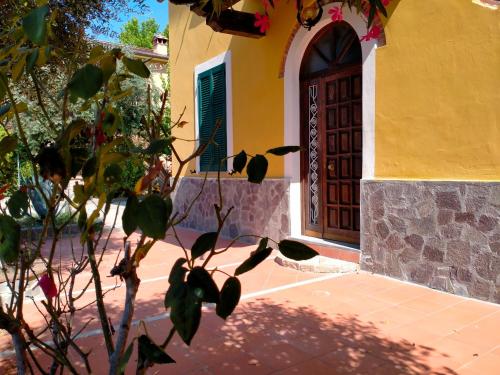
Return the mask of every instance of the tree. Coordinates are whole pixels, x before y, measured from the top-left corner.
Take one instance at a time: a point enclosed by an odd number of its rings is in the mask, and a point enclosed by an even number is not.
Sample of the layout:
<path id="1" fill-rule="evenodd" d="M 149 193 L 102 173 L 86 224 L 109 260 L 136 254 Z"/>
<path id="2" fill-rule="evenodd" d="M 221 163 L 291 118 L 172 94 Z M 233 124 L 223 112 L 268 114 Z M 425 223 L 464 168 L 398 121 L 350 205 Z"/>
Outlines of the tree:
<path id="1" fill-rule="evenodd" d="M 149 111 L 140 121 L 139 141 L 124 129 L 119 102 L 132 93 L 126 87 L 131 77 L 148 78 L 151 74 L 143 61 L 127 57 L 118 47 L 107 52 L 100 46 L 93 47 L 85 62 L 72 61 L 69 82 L 63 81 L 56 97 L 40 83 L 39 74 L 54 57 L 64 54 L 71 57 L 71 51 L 62 49 L 52 43 L 57 34 L 47 25 L 53 21 L 45 4 L 23 14 L 19 27 L 0 28 L 0 40 L 13 40 L 15 45 L 0 46 L 0 125 L 7 134 L 1 139 L 0 158 L 7 160 L 16 150 L 16 145 L 22 145 L 35 176 L 32 184 L 20 187 L 0 206 L 0 267 L 12 296 L 0 304 L 0 329 L 10 335 L 15 352 L 18 374 L 92 373 L 93 364 L 89 360 L 89 352 L 80 346 L 77 336 L 85 333 L 94 317 L 92 307 L 96 307 L 107 356 L 98 360 L 109 364 L 109 374 L 123 374 L 135 347 L 138 354 L 136 374 L 144 374 L 152 365 L 176 362 L 166 352 L 173 336 L 177 333 L 188 346 L 200 325 L 203 302 L 216 303 L 216 314 L 225 320 L 234 310 L 240 300 L 241 286 L 238 276 L 253 269 L 270 255 L 273 245 L 286 256 L 298 260 L 308 259 L 318 254 L 306 245 L 290 240 L 275 241 L 259 235 L 253 236 L 259 243 L 255 252 L 230 275 L 212 266 L 210 260 L 230 249 L 216 247 L 221 231 L 234 208 L 224 198 L 218 176 L 219 193 L 212 212 L 218 223 L 215 231 L 202 234 L 190 248 L 181 243 L 184 255 L 176 261 L 169 274 L 169 286 L 164 295 L 165 309 L 169 311 L 171 323 L 166 329 L 161 345 L 156 343 L 145 333 L 132 338 L 131 328 L 140 282 L 137 271 L 153 245 L 165 237 L 167 230 L 177 237 L 175 228 L 191 214 L 191 204 L 184 213 L 174 213 L 171 195 L 178 186 L 180 174 L 194 158 L 199 157 L 214 140 L 214 132 L 205 143 L 199 144 L 187 158 L 181 158 L 176 151 L 176 141 L 164 127 L 164 117 L 168 96 L 163 94 L 157 109 L 153 110 L 149 88 L 145 100 Z M 35 151 L 27 138 L 26 131 L 31 124 L 26 101 L 12 89 L 23 78 L 36 99 L 43 125 L 51 131 L 50 142 Z M 268 164 L 266 153 L 278 156 L 299 151 L 299 147 L 289 146 L 267 150 L 264 154 L 248 155 L 243 151 L 234 156 L 234 171 L 239 174 L 246 168 L 249 183 L 260 183 L 265 178 Z M 29 208 L 32 189 L 38 189 L 48 209 L 39 238 L 23 238 L 18 221 Z M 127 203 L 122 218 L 124 240 L 122 245 L 107 243 L 115 227 L 107 229 L 97 221 L 101 210 L 107 217 L 112 200 L 116 196 L 127 197 Z M 102 271 L 121 281 L 126 289 L 119 323 L 112 326 L 105 297 L 114 290 L 103 290 Z M 24 301 L 35 260 L 45 267 L 44 273 L 36 275 L 45 297 L 35 308 Z M 122 184 L 122 168 L 133 157 L 139 158 L 146 166 L 146 171 L 131 190 Z M 76 218 L 81 235 L 64 251 L 72 257 L 67 265 L 58 259 L 57 252 L 63 231 Z M 180 166 L 174 177 L 160 160 L 169 147 Z M 56 209 L 63 201 L 74 207 L 69 218 L 61 223 L 56 220 Z M 82 175 L 83 185 L 75 185 L 72 195 L 66 193 L 70 178 Z M 81 300 L 84 293 L 74 289 L 75 284 L 94 294 L 90 303 Z M 115 256 L 114 268 L 103 270 L 103 256 Z M 220 290 L 213 277 L 216 272 L 224 275 L 225 281 Z M 87 213 L 86 204 L 92 198 L 98 207 Z M 50 181 L 52 189 L 41 189 L 41 179 Z M 109 255 L 110 246 L 119 246 L 121 250 Z M 50 78 L 59 73 L 49 69 L 45 74 Z M 53 101 L 53 113 L 47 111 L 46 104 Z M 179 118 L 167 130 L 183 124 Z M 41 356 L 50 362 L 49 368 L 42 365 Z M 138 241 L 130 241 L 132 233 L 137 233 Z M 42 327 L 33 327 L 35 320 L 42 322 Z M 152 187 L 159 178 L 160 187 Z M 124 71 L 116 68 L 123 63 Z M 231 239 L 237 242 L 243 235 Z M 94 116 L 86 117 L 89 110 Z"/>
<path id="2" fill-rule="evenodd" d="M 159 26 L 157 22 L 152 18 L 148 19 L 144 21 L 139 24 L 138 19 L 134 17 L 130 20 L 123 26 L 121 31 L 119 35 L 119 39 L 122 44 L 145 48 L 152 48 L 154 44 L 152 44 L 154 35 L 159 32 Z"/>
<path id="3" fill-rule="evenodd" d="M 53 32 L 56 37 L 52 42 L 52 45 L 72 51 L 73 54 L 78 53 L 84 54 L 88 52 L 87 47 L 88 30 L 91 34 L 98 35 L 102 35 L 115 36 L 109 26 L 111 20 L 119 20 L 121 15 L 127 14 L 131 12 L 144 12 L 147 8 L 144 4 L 144 0 L 80 0 L 76 1 L 58 0 L 46 0 L 51 14 L 57 9 L 54 15 Z M 35 3 L 42 3 L 39 1 L 31 0 L 27 1 L 9 0 L 2 0 L 0 3 L 0 30 L 4 30 L 9 27 L 12 27 L 11 21 L 19 18 L 24 14 L 26 14 Z M 0 46 L 6 41 L 1 39 Z"/>

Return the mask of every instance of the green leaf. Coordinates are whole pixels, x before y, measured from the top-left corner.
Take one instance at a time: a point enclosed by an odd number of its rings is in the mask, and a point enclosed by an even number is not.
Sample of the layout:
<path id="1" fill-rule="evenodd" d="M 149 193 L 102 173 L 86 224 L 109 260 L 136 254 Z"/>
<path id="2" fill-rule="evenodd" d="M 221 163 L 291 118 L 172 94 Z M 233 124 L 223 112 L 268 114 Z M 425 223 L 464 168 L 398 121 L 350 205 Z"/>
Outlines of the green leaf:
<path id="1" fill-rule="evenodd" d="M 203 291 L 202 301 L 212 303 L 217 303 L 219 300 L 219 291 L 217 286 L 208 271 L 201 267 L 194 267 L 188 275 L 187 280 L 187 284 L 194 289 L 198 288 Z"/>
<path id="2" fill-rule="evenodd" d="M 43 44 L 45 41 L 47 33 L 47 25 L 45 19 L 49 11 L 48 5 L 44 5 L 30 11 L 22 20 L 22 24 L 25 35 L 35 44 Z"/>
<path id="3" fill-rule="evenodd" d="M 132 341 L 129 345 L 121 358 L 119 363 L 118 372 L 120 375 L 125 374 L 125 370 L 130 358 L 133 351 L 134 341 Z"/>
<path id="4" fill-rule="evenodd" d="M 208 232 L 199 236 L 194 243 L 191 250 L 191 254 L 194 259 L 199 257 L 214 247 L 216 243 L 218 236 L 218 232 Z"/>
<path id="5" fill-rule="evenodd" d="M 93 156 L 86 161 L 82 168 L 82 176 L 84 179 L 92 176 L 96 173 L 97 167 L 97 160 L 95 156 Z"/>
<path id="6" fill-rule="evenodd" d="M 103 83 L 103 73 L 101 69 L 94 65 L 90 64 L 86 64 L 84 67 L 76 71 L 68 85 L 68 88 L 71 94 L 72 95 L 86 100 L 94 96 L 100 89 Z"/>
<path id="7" fill-rule="evenodd" d="M 28 74 L 31 73 L 31 72 L 37 61 L 39 56 L 39 49 L 37 48 L 31 53 L 27 56 L 26 61 L 26 71 Z"/>
<path id="8" fill-rule="evenodd" d="M 149 337 L 145 335 L 141 335 L 138 339 L 138 360 L 137 369 L 143 369 L 147 367 L 146 361 L 151 363 L 164 364 L 171 363 L 175 363 L 175 360 L 165 353 L 164 350 L 154 343 Z"/>
<path id="9" fill-rule="evenodd" d="M 106 82 L 109 80 L 113 73 L 115 73 L 116 69 L 116 57 L 110 54 L 108 54 L 102 58 L 100 62 L 100 68 L 102 69 L 103 75 L 103 81 Z"/>
<path id="10" fill-rule="evenodd" d="M 182 266 L 188 261 L 184 258 L 179 258 L 172 267 L 168 280 L 170 284 L 179 284 L 183 282 L 184 282 L 184 277 L 188 269 Z"/>
<path id="11" fill-rule="evenodd" d="M 201 306 L 202 308 L 201 300 L 199 296 L 199 291 L 193 289 L 185 284 L 180 284 L 182 285 L 174 302 L 171 306 L 170 318 L 181 338 L 188 345 L 190 345 L 192 339 L 198 330 L 201 318 Z"/>
<path id="12" fill-rule="evenodd" d="M 85 207 L 83 207 L 79 214 L 77 224 L 79 228 L 82 232 L 86 230 L 87 218 L 88 220 L 87 213 Z"/>
<path id="13" fill-rule="evenodd" d="M 137 221 L 137 211 L 139 206 L 139 202 L 137 196 L 132 195 L 128 197 L 126 205 L 122 215 L 122 226 L 125 233 L 129 236 L 136 230 L 138 224 Z"/>
<path id="14" fill-rule="evenodd" d="M 15 151 L 15 150 L 17 146 L 17 138 L 13 136 L 4 136 L 0 141 L 0 157 L 2 157 L 11 152 Z"/>
<path id="15" fill-rule="evenodd" d="M 294 153 L 300 151 L 300 146 L 280 146 L 282 147 L 278 147 L 267 150 L 267 154 L 268 153 L 278 156 L 283 156 L 289 153 Z"/>
<path id="16" fill-rule="evenodd" d="M 250 257 L 241 264 L 235 271 L 235 276 L 242 274 L 251 270 L 266 259 L 272 252 L 272 248 L 268 247 L 267 248 L 268 238 L 261 239 L 257 248 L 250 256 Z"/>
<path id="17" fill-rule="evenodd" d="M 19 59 L 12 69 L 12 76 L 13 80 L 17 82 L 20 78 L 26 65 L 26 55 L 21 55 L 19 58 Z"/>
<path id="18" fill-rule="evenodd" d="M 11 263 L 15 262 L 18 258 L 20 242 L 20 226 L 14 219 L 9 216 L 4 215 L 0 215 L 0 260 L 1 260 L 7 263 Z"/>
<path id="19" fill-rule="evenodd" d="M 7 81 L 7 77 L 1 72 L 0 73 L 0 102 L 4 98 L 7 92 L 6 86 L 5 85 Z M 0 112 L 0 116 L 2 115 Z"/>
<path id="20" fill-rule="evenodd" d="M 252 158 L 248 164 L 246 169 L 248 177 L 248 181 L 252 183 L 261 183 L 265 177 L 268 167 L 268 160 L 262 155 L 258 154 Z"/>
<path id="21" fill-rule="evenodd" d="M 216 307 L 216 314 L 225 320 L 232 313 L 238 304 L 241 296 L 241 284 L 237 277 L 229 277 L 224 284 L 221 290 L 220 296 L 220 300 Z"/>
<path id="22" fill-rule="evenodd" d="M 144 153 L 152 155 L 155 154 L 161 153 L 165 153 L 165 149 L 172 144 L 172 140 L 170 139 L 156 139 L 151 142 L 151 143 L 144 151 Z"/>
<path id="23" fill-rule="evenodd" d="M 318 254 L 318 252 L 306 245 L 302 243 L 296 241 L 290 240 L 283 240 L 279 242 L 278 247 L 280 252 L 287 257 L 296 260 L 306 260 L 312 258 Z"/>
<path id="24" fill-rule="evenodd" d="M 242 151 L 234 157 L 233 164 L 233 170 L 236 172 L 241 173 L 246 165 L 247 161 L 247 156 L 245 151 Z"/>
<path id="25" fill-rule="evenodd" d="M 372 24 L 376 13 L 376 8 L 372 3 L 370 6 L 368 18 L 367 25 L 368 29 Z"/>
<path id="26" fill-rule="evenodd" d="M 109 184 L 113 184 L 119 182 L 121 178 L 122 173 L 122 169 L 118 164 L 114 163 L 107 166 L 104 172 L 104 179 L 105 183 Z"/>
<path id="27" fill-rule="evenodd" d="M 133 73 L 143 78 L 149 78 L 150 74 L 149 70 L 143 61 L 134 59 L 126 58 L 128 57 L 124 57 L 123 56 L 122 61 L 128 70 Z"/>
<path id="28" fill-rule="evenodd" d="M 10 110 L 12 106 L 10 103 L 11 102 L 9 102 L 1 106 L 0 107 L 0 117 L 1 117 L 8 113 Z"/>
<path id="29" fill-rule="evenodd" d="M 387 18 L 387 13 L 386 9 L 381 0 L 375 0 L 376 4 L 376 6 L 381 13 Z"/>
<path id="30" fill-rule="evenodd" d="M 19 190 L 14 192 L 11 197 L 7 203 L 7 206 L 12 217 L 16 218 L 20 218 L 28 209 L 29 205 L 29 201 L 28 194 L 25 192 Z"/>
<path id="31" fill-rule="evenodd" d="M 171 211 L 169 213 L 169 205 L 159 196 L 154 194 L 146 197 L 139 205 L 137 212 L 137 222 L 139 227 L 145 235 L 155 239 L 161 239 L 165 237 L 168 221 Z"/>
<path id="32" fill-rule="evenodd" d="M 69 145 L 72 140 L 79 135 L 82 131 L 87 125 L 87 124 L 84 119 L 79 118 L 74 120 L 64 129 L 64 131 L 60 137 L 60 141 L 62 144 Z"/>

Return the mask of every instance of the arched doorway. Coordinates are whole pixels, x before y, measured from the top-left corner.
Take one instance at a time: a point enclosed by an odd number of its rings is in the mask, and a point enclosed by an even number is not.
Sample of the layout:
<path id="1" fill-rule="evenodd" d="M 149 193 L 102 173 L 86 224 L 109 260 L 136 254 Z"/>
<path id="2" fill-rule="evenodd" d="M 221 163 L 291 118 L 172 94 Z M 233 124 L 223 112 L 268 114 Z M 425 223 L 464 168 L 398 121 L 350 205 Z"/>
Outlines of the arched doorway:
<path id="1" fill-rule="evenodd" d="M 360 181 L 362 177 L 362 141 L 363 137 L 362 120 L 362 51 L 359 38 L 354 29 L 346 22 L 335 22 L 326 26 L 317 33 L 307 47 L 300 67 L 301 144 L 304 148 L 301 158 L 302 214 L 303 233 L 308 236 L 359 244 L 360 236 Z"/>

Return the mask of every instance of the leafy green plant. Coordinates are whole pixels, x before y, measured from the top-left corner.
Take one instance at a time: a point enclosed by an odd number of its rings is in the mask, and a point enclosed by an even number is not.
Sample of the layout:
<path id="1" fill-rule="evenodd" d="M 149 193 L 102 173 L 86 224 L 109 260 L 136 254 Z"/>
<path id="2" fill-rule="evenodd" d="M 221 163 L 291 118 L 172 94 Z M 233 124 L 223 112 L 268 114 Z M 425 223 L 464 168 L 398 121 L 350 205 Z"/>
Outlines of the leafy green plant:
<path id="1" fill-rule="evenodd" d="M 317 253 L 306 245 L 286 240 L 276 242 L 269 238 L 251 234 L 259 243 L 256 251 L 232 275 L 228 275 L 221 289 L 213 280 L 214 274 L 221 271 L 211 265 L 213 258 L 227 251 L 241 236 L 233 238 L 230 245 L 222 249 L 217 247 L 222 230 L 235 207 L 228 206 L 222 194 L 220 172 L 218 176 L 219 192 L 213 213 L 217 220 L 217 229 L 199 236 L 191 248 L 186 248 L 175 230 L 192 213 L 190 208 L 183 215 L 173 211 L 171 194 L 178 186 L 180 175 L 190 162 L 204 153 L 210 143 L 214 143 L 214 133 L 188 157 L 181 157 L 176 148 L 176 139 L 170 136 L 170 130 L 181 125 L 181 119 L 165 128 L 164 119 L 167 95 L 162 95 L 160 110 L 152 110 L 151 95 L 147 95 L 147 114 L 140 123 L 139 140 L 124 130 L 119 101 L 130 93 L 124 85 L 133 76 L 147 79 L 150 73 L 143 61 L 126 58 L 120 49 L 106 51 L 96 46 L 82 65 L 76 64 L 68 82 L 60 88 L 61 94 L 55 98 L 39 83 L 38 74 L 52 57 L 65 53 L 52 44 L 54 15 L 43 4 L 15 21 L 13 27 L 1 32 L 1 40 L 14 40 L 14 44 L 0 49 L 0 92 L 0 123 L 7 134 L 9 147 L 0 149 L 0 158 L 4 158 L 21 144 L 34 175 L 32 180 L 14 192 L 0 208 L 0 259 L 7 286 L 13 296 L 0 304 L 0 328 L 11 336 L 19 375 L 35 370 L 40 373 L 92 373 L 94 365 L 76 338 L 87 326 L 80 329 L 74 325 L 92 306 L 96 307 L 107 356 L 98 361 L 108 361 L 110 374 L 123 374 L 137 340 L 138 362 L 136 372 L 143 375 L 152 365 L 176 362 L 167 352 L 169 343 L 176 332 L 188 346 L 199 328 L 203 303 L 215 303 L 217 314 L 224 320 L 235 310 L 241 295 L 240 275 L 251 270 L 270 255 L 273 246 L 288 257 L 299 260 L 313 258 Z M 138 270 L 154 244 L 164 238 L 168 231 L 176 237 L 185 252 L 169 272 L 169 288 L 165 292 L 164 304 L 170 315 L 171 327 L 165 331 L 165 338 L 159 346 L 147 334 L 131 337 L 132 319 L 140 286 Z M 99 218 L 106 220 L 113 198 L 118 196 L 128 198 L 121 220 L 125 234 L 122 251 L 117 253 L 110 275 L 123 281 L 126 290 L 119 325 L 112 327 L 99 270 L 105 255 L 109 238 L 115 227 L 105 228 Z M 53 134 L 49 142 L 34 150 L 25 133 L 30 124 L 25 101 L 14 93 L 13 85 L 25 78 L 37 96 L 43 123 Z M 249 155 L 243 151 L 235 156 L 235 174 L 246 169 L 249 183 L 261 183 L 267 174 L 267 154 L 281 156 L 300 149 L 288 146 L 270 149 L 265 154 Z M 41 261 L 45 269 L 38 281 L 46 299 L 36 307 L 46 323 L 40 332 L 34 328 L 26 312 L 25 297 L 32 265 Z M 37 193 L 44 205 L 43 226 L 40 239 L 36 241 L 21 241 L 18 220 L 38 200 Z M 56 252 L 64 228 L 76 219 L 80 230 L 81 257 L 76 257 L 73 244 L 70 270 L 57 261 Z M 132 189 L 123 180 L 124 170 L 132 157 L 145 164 L 145 170 Z M 179 165 L 173 177 L 161 161 L 168 148 Z M 76 305 L 91 284 L 95 301 L 82 307 Z M 58 207 L 64 204 L 71 206 L 73 211 L 61 222 L 58 218 Z M 71 195 L 66 193 L 70 180 L 79 174 L 84 184 L 76 184 Z M 58 109 L 57 115 L 47 113 L 45 104 L 55 100 L 53 108 Z M 87 285 L 81 292 L 72 288 L 79 279 Z M 85 207 L 91 199 L 97 206 L 89 213 Z M 140 238 L 131 246 L 130 237 L 135 231 Z M 50 368 L 43 367 L 41 357 L 49 359 Z M 75 355 L 83 365 L 83 369 L 76 368 Z M 124 64 L 124 72 L 116 69 L 119 62 Z M 90 111 L 95 115 L 91 119 L 83 115 Z M 161 181 L 159 188 L 154 189 L 153 182 Z M 85 274 L 91 274 L 91 280 L 85 279 Z"/>

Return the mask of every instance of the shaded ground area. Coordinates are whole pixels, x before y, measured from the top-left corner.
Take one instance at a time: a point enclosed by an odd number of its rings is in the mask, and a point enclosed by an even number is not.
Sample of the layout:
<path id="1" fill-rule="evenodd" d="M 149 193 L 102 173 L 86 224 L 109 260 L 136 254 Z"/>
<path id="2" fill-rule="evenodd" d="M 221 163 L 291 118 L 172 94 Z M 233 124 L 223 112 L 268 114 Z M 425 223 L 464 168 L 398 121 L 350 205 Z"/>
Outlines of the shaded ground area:
<path id="1" fill-rule="evenodd" d="M 216 316 L 211 306 L 205 306 L 200 330 L 189 349 L 177 336 L 166 350 L 178 364 L 153 367 L 150 374 L 305 374 L 309 375 L 360 374 L 459 374 L 492 375 L 500 373 L 500 306 L 450 295 L 363 272 L 341 276 L 307 273 L 280 267 L 269 259 L 255 270 L 242 276 L 243 292 L 242 302 L 233 315 L 225 322 Z M 140 268 L 141 285 L 135 316 L 135 335 L 143 332 L 144 328 L 138 324 L 142 319 L 150 336 L 159 342 L 164 338 L 172 326 L 163 306 L 163 298 L 168 284 L 167 277 L 171 266 L 182 253 L 172 238 L 155 246 Z M 106 362 L 98 360 L 105 355 L 95 311 L 92 307 L 79 315 L 80 326 L 93 318 L 80 342 L 87 348 L 92 348 L 91 361 L 101 365 L 95 369 L 95 374 L 106 374 Z M 240 245 L 215 260 L 214 264 L 230 274 L 255 246 Z M 105 296 L 112 323 L 118 323 L 125 288 L 119 287 Z M 118 235 L 111 240 L 101 268 L 103 276 L 107 274 L 122 243 Z M 8 336 L 0 335 L 0 359 L 1 373 L 7 373 L 10 365 Z M 181 233 L 188 247 L 198 233 L 186 230 Z M 126 373 L 134 373 L 136 357 L 134 353 Z M 31 319 L 41 327 L 40 318 L 33 306 Z M 105 283 L 109 288 L 116 284 L 115 278 L 105 278 Z M 81 304 L 91 301 L 93 294 L 90 289 Z M 66 256 L 61 256 L 62 262 L 70 263 Z"/>

